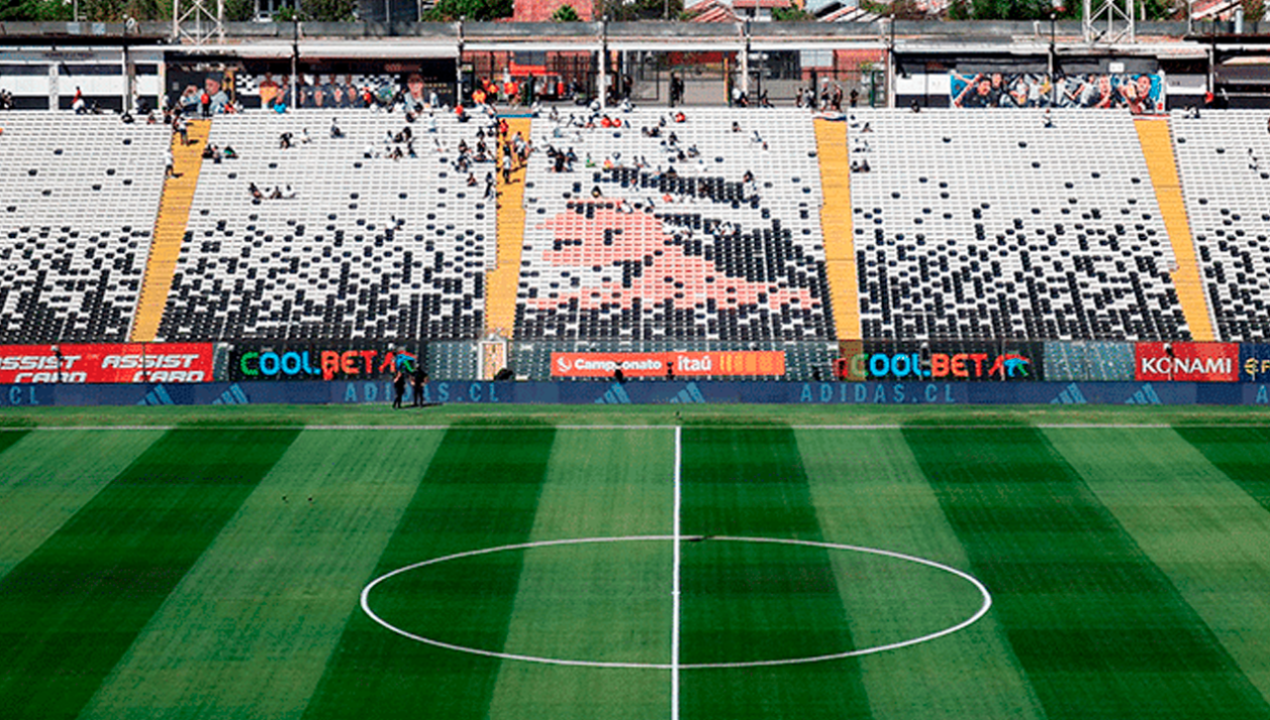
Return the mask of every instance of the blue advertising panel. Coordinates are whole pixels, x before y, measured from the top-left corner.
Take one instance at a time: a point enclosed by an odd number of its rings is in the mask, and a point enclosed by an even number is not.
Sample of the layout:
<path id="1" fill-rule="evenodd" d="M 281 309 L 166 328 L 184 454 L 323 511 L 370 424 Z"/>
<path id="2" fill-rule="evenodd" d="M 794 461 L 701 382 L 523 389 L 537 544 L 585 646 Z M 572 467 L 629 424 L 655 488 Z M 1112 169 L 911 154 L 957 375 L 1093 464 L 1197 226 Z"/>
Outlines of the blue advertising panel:
<path id="1" fill-rule="evenodd" d="M 461 382 L 429 382 L 422 398 L 425 404 L 465 405 L 472 404 L 730 404 L 743 403 L 845 405 L 1140 404 L 1165 405 L 1216 404 L 1270 405 L 1269 383 L 1119 382 L 1005 382 L 746 382 L 742 381 L 602 382 Z M 393 396 L 392 384 L 385 380 L 313 382 L 291 381 L 189 384 L 47 385 L 0 385 L 0 407 L 132 405 L 359 404 L 390 404 Z M 405 402 L 414 400 L 408 387 Z"/>

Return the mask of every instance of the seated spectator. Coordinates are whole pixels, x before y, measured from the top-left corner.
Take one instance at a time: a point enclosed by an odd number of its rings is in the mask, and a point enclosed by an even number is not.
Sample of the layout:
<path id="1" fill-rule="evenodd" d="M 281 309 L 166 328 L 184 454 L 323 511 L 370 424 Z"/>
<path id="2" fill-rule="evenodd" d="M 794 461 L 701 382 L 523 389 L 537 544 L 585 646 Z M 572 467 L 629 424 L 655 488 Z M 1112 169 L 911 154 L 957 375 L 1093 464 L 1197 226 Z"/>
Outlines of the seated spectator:
<path id="1" fill-rule="evenodd" d="M 249 193 L 253 199 L 259 200 L 263 198 L 263 194 L 254 182 L 250 182 L 249 185 Z"/>
<path id="2" fill-rule="evenodd" d="M 470 187 L 477 186 L 478 182 L 473 173 L 469 173 L 466 182 L 466 186 Z"/>
<path id="3" fill-rule="evenodd" d="M 331 139 L 337 139 L 345 137 L 344 133 L 338 125 L 337 119 L 333 117 L 332 120 L 329 133 Z"/>
<path id="4" fill-rule="evenodd" d="M 283 132 L 279 138 L 279 145 L 280 149 L 289 149 L 292 145 L 292 134 L 289 132 Z"/>
<path id="5" fill-rule="evenodd" d="M 230 145 L 226 145 L 223 151 L 223 156 L 227 159 L 234 159 L 238 158 L 238 155 L 234 149 Z"/>
<path id="6" fill-rule="evenodd" d="M 279 192 L 279 197 L 282 199 L 295 199 L 298 195 L 296 191 L 294 190 L 290 184 L 286 184 L 285 189 Z"/>
<path id="7" fill-rule="evenodd" d="M 737 133 L 742 132 L 742 128 L 737 121 L 733 121 L 732 126 L 732 132 Z"/>

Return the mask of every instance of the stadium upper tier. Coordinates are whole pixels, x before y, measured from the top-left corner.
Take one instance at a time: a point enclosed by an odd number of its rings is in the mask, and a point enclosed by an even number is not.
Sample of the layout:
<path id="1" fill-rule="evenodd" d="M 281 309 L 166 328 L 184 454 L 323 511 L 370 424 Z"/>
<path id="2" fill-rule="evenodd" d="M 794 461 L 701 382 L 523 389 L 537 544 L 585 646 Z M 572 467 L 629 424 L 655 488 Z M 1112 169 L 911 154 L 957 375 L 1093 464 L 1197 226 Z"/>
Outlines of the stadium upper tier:
<path id="1" fill-rule="evenodd" d="M 863 331 L 865 338 L 1189 339 L 1189 332 L 1168 273 L 1175 262 L 1131 115 L 1119 112 L 1055 111 L 1049 128 L 1040 113 L 1012 111 L 932 112 L 857 110 L 848 123 L 852 162 L 869 166 L 851 179 Z"/>
<path id="2" fill-rule="evenodd" d="M 469 338 L 481 334 L 484 272 L 494 265 L 494 198 L 484 198 L 484 178 L 495 162 L 475 163 L 470 170 L 455 169 L 460 141 L 473 148 L 486 128 L 475 119 L 465 124 L 442 114 L 408 123 L 401 114 L 340 111 L 297 111 L 284 116 L 266 113 L 216 118 L 208 144 L 235 150 L 236 159 L 204 160 L 184 242 L 158 338 L 372 339 Z M 334 118 L 343 137 L 331 137 Z M 479 179 L 476 186 L 468 186 L 469 172 Z M 289 147 L 283 148 L 282 135 L 289 134 Z"/>
<path id="3" fill-rule="evenodd" d="M 682 120 L 661 108 L 611 112 L 621 127 L 580 127 L 582 108 L 577 119 L 535 117 L 525 181 L 523 234 L 498 228 L 494 195 L 496 132 L 481 116 L 461 124 L 449 113 L 408 123 L 402 115 L 356 110 L 232 114 L 212 120 L 208 144 L 238 156 L 204 159 L 181 243 L 157 335 L 158 340 L 472 340 L 485 331 L 487 274 L 497 267 L 496 236 L 521 248 L 513 334 L 517 340 L 619 343 L 775 343 L 838 340 L 831 294 L 822 204 L 850 207 L 862 339 L 960 339 L 1183 340 L 1202 335 L 1194 318 L 1211 316 L 1219 340 L 1263 341 L 1270 337 L 1270 142 L 1264 113 L 1228 111 L 1142 122 L 1120 111 L 1054 110 L 1051 124 L 1038 111 L 911 111 L 859 109 L 818 138 L 808 112 L 689 108 Z M 162 200 L 168 129 L 105 116 L 12 112 L 0 118 L 0 342 L 119 341 L 130 335 Z M 850 197 L 824 197 L 821 172 L 849 173 L 822 159 L 817 144 L 839 126 L 849 154 Z M 483 141 L 487 158 L 459 167 L 460 142 L 476 156 Z M 844 237 L 836 220 L 829 241 Z M 343 137 L 331 137 L 333 117 Z"/>
<path id="4" fill-rule="evenodd" d="M 612 114 L 621 127 L 580 127 L 569 117 L 535 119 L 532 135 L 537 148 L 526 179 L 526 223 L 516 315 L 516 337 L 523 339 L 724 340 L 807 340 L 833 337 L 818 211 L 822 200 L 814 134 L 808 113 L 789 110 L 736 111 L 694 108 L 682 114 L 653 109 Z"/>
<path id="5" fill-rule="evenodd" d="M 1265 112 L 1247 111 L 1206 112 L 1197 120 L 1176 113 L 1171 120 L 1182 185 L 1205 286 L 1220 337 L 1234 341 L 1263 341 L 1270 337 L 1270 153 L 1270 139 Z"/>
<path id="6" fill-rule="evenodd" d="M 65 113 L 25 112 L 0 114 L 0 294 L 0 337 L 6 342 L 41 343 L 63 341 L 123 340 L 127 337 L 144 274 L 164 178 L 164 153 L 170 134 L 163 126 L 125 125 L 115 116 L 72 116 Z"/>

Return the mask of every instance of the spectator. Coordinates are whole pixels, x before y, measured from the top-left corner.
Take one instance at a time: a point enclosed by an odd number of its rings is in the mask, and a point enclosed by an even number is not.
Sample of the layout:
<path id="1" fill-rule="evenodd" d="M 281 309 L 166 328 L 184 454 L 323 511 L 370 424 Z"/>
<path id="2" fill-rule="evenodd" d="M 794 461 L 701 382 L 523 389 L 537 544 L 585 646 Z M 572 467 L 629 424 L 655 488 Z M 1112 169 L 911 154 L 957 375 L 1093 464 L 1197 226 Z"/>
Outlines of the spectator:
<path id="1" fill-rule="evenodd" d="M 83 97 L 82 91 L 78 86 L 72 101 L 71 107 L 75 114 L 85 114 L 87 111 L 86 104 Z"/>
<path id="2" fill-rule="evenodd" d="M 173 121 L 173 130 L 179 135 L 182 146 L 189 146 L 188 129 L 188 125 L 183 116 L 177 115 Z"/>
<path id="3" fill-rule="evenodd" d="M 279 149 L 290 149 L 292 145 L 292 133 L 288 132 L 284 132 L 279 137 Z"/>
<path id="4" fill-rule="evenodd" d="M 165 150 L 164 160 L 165 158 L 165 178 L 170 178 L 177 177 L 174 170 L 174 156 L 169 146 Z"/>
<path id="5" fill-rule="evenodd" d="M 332 120 L 330 130 L 330 137 L 333 139 L 343 138 L 345 136 L 343 131 L 338 127 L 337 119 L 333 117 Z"/>

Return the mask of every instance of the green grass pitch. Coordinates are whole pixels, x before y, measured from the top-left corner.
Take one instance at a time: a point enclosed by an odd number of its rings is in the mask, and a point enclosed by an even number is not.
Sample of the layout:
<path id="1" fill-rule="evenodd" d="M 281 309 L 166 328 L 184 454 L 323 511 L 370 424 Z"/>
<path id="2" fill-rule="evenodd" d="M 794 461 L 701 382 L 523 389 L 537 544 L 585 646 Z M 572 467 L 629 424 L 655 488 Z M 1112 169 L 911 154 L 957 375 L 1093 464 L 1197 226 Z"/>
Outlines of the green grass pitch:
<path id="1" fill-rule="evenodd" d="M 222 718 L 520 720 L 1163 719 L 1270 719 L 1270 417 L 1248 410 L 705 408 L 388 410 L 277 408 L 43 410 L 0 413 L 0 718 Z"/>

